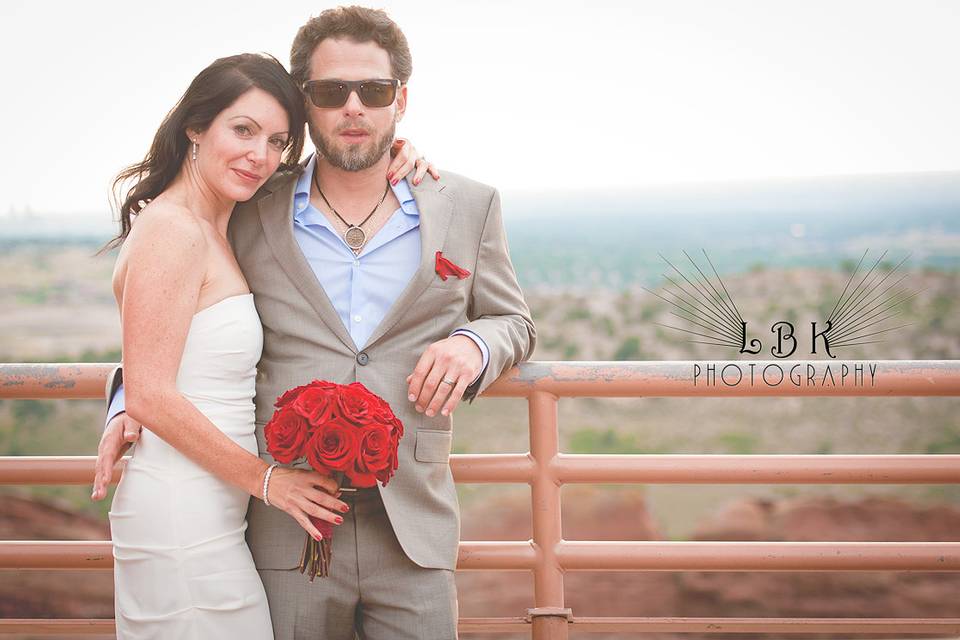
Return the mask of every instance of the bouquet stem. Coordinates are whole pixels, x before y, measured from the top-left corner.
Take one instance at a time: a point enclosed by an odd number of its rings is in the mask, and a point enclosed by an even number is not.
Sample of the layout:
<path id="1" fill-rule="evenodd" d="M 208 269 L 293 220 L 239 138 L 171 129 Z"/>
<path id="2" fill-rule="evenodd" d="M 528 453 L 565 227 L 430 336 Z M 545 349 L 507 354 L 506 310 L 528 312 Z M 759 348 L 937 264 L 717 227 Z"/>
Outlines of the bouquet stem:
<path id="1" fill-rule="evenodd" d="M 301 556 L 299 568 L 302 575 L 306 573 L 311 584 L 317 576 L 328 577 L 331 562 L 332 546 L 332 541 L 334 530 L 334 525 L 327 521 L 316 518 L 312 516 L 308 516 L 310 520 L 321 536 L 320 542 L 316 540 L 307 532 L 304 548 Z M 337 477 L 338 484 L 342 483 L 342 477 Z"/>
<path id="2" fill-rule="evenodd" d="M 329 569 L 331 561 L 331 552 L 332 540 L 326 537 L 318 542 L 307 533 L 303 551 L 301 555 L 299 568 L 301 574 L 306 573 L 311 584 L 317 576 L 326 577 L 329 575 Z"/>

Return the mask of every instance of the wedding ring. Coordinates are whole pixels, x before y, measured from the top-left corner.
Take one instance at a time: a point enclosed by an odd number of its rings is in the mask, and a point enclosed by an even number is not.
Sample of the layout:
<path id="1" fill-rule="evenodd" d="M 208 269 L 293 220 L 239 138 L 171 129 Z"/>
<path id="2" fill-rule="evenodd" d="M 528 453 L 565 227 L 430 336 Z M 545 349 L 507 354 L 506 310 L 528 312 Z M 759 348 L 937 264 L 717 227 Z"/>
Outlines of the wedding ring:
<path id="1" fill-rule="evenodd" d="M 455 381 L 451 381 L 444 378 L 441 382 L 453 386 L 455 386 Z"/>

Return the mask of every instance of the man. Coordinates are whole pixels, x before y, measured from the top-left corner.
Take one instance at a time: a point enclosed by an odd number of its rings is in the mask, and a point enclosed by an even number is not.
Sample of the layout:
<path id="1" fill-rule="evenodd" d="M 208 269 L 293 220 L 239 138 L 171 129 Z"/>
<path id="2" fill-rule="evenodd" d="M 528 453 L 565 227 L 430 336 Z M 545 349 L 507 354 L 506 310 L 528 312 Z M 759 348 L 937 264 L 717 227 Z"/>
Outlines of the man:
<path id="1" fill-rule="evenodd" d="M 398 472 L 387 486 L 343 496 L 351 508 L 334 532 L 331 574 L 311 584 L 296 570 L 305 535 L 299 525 L 283 512 L 251 499 L 247 539 L 267 591 L 276 638 L 346 638 L 444 640 L 456 637 L 457 608 L 453 576 L 459 537 L 459 515 L 455 489 L 448 462 L 452 437 L 451 415 L 461 398 L 472 399 L 511 366 L 531 355 L 536 333 L 509 258 L 496 190 L 446 172 L 441 180 L 412 185 L 400 175 L 383 183 L 396 124 L 404 115 L 412 63 L 404 34 L 383 12 L 359 7 L 343 7 L 323 12 L 300 29 L 291 50 L 291 72 L 306 94 L 311 137 L 318 151 L 296 172 L 278 172 L 252 200 L 237 206 L 228 233 L 255 300 L 264 330 L 264 349 L 258 368 L 256 411 L 261 457 L 272 463 L 263 439 L 263 426 L 272 415 L 274 400 L 284 391 L 318 377 L 341 383 L 359 381 L 389 402 L 405 425 Z M 109 469 L 119 456 L 124 438 L 124 417 L 111 419 L 102 439 L 98 468 Z"/>

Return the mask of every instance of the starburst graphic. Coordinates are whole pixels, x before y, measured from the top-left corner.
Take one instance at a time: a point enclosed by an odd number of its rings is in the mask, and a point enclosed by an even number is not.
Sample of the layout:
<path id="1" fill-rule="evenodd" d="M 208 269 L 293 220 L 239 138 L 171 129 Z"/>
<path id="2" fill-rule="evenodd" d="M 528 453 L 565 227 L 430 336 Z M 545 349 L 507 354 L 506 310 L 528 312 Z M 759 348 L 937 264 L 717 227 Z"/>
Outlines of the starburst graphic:
<path id="1" fill-rule="evenodd" d="M 690 343 L 733 348 L 742 353 L 758 354 L 763 347 L 758 339 L 747 340 L 747 323 L 706 251 L 701 249 L 709 269 L 709 275 L 687 251 L 682 252 L 690 266 L 686 274 L 662 254 L 658 254 L 671 271 L 661 274 L 667 283 L 661 289 L 663 295 L 649 289 L 643 289 L 673 307 L 669 314 L 693 325 L 693 329 L 658 323 L 653 324 L 691 336 Z M 889 271 L 880 267 L 887 254 L 885 250 L 860 278 L 861 270 L 869 252 L 868 248 L 861 257 L 824 324 L 827 329 L 821 333 L 830 356 L 830 349 L 883 342 L 890 332 L 907 327 L 912 323 L 889 326 L 883 325 L 902 313 L 904 304 L 920 293 L 908 290 L 903 284 L 907 276 L 894 277 L 910 256 L 905 257 Z"/>

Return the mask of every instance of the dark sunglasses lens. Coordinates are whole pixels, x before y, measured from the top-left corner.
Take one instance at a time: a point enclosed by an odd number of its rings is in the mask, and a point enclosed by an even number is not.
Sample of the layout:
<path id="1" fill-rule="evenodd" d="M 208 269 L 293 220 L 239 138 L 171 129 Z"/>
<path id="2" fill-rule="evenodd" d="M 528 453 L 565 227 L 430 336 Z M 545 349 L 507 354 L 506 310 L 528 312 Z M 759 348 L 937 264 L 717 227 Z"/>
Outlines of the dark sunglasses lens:
<path id="1" fill-rule="evenodd" d="M 396 93 L 396 87 L 395 83 L 389 82 L 379 82 L 373 81 L 362 83 L 359 88 L 358 94 L 363 104 L 372 108 L 380 108 L 388 106 L 393 103 Z"/>
<path id="2" fill-rule="evenodd" d="M 320 108 L 324 108 L 339 107 L 346 103 L 348 92 L 348 88 L 343 84 L 336 82 L 316 82 L 308 85 L 309 93 L 310 98 L 314 105 Z"/>

